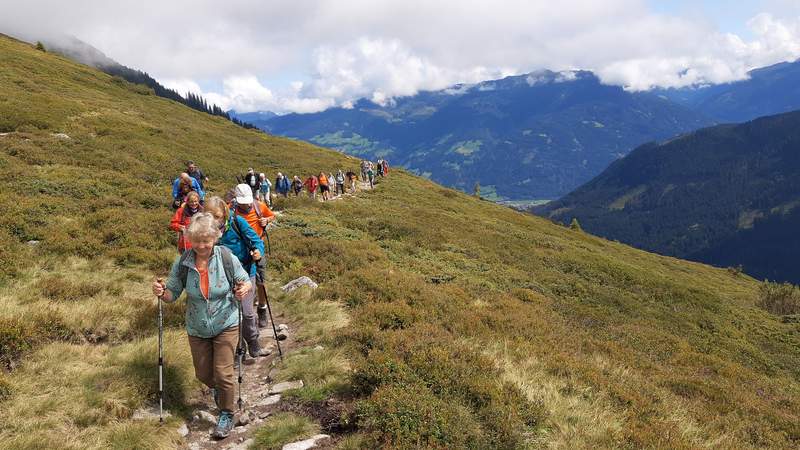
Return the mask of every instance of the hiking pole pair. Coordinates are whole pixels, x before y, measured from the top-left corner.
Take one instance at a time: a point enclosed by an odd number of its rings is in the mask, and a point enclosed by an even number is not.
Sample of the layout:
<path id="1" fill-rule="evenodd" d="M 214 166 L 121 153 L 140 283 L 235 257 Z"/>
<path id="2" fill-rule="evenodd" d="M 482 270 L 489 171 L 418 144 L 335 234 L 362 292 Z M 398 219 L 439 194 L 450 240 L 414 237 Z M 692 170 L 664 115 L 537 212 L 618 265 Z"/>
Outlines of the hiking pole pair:
<path id="1" fill-rule="evenodd" d="M 158 299 L 158 316 L 157 320 L 158 326 L 158 379 L 159 385 L 158 389 L 159 403 L 159 423 L 163 425 L 163 392 L 164 394 L 163 385 L 163 311 L 162 302 L 163 292 L 162 295 L 157 297 Z M 157 282 L 164 288 L 163 278 L 157 278 Z"/>

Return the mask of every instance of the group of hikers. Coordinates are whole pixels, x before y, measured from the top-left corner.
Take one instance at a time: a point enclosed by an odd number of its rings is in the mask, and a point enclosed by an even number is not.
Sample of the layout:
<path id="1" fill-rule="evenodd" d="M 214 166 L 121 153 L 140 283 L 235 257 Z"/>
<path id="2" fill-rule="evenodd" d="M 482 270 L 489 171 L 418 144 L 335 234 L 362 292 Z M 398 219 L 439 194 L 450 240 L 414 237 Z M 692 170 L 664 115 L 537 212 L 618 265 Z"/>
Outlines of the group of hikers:
<path id="1" fill-rule="evenodd" d="M 268 228 L 276 217 L 271 209 L 273 185 L 263 173 L 257 174 L 251 167 L 243 177 L 237 177 L 238 184 L 223 197 L 206 195 L 207 176 L 190 160 L 185 171 L 174 180 L 172 188 L 172 205 L 175 210 L 169 227 L 177 233 L 177 248 L 180 254 L 173 263 L 167 279 L 156 279 L 151 287 L 159 302 L 159 396 L 163 403 L 162 376 L 163 364 L 161 338 L 163 331 L 161 316 L 161 302 L 174 302 L 186 291 L 186 326 L 196 377 L 211 390 L 212 396 L 220 412 L 212 437 L 223 440 L 234 426 L 235 370 L 239 369 L 239 393 L 238 406 L 241 411 L 241 367 L 245 352 L 255 359 L 272 353 L 259 344 L 260 328 L 266 327 L 271 320 L 271 312 L 264 283 L 269 244 Z M 274 184 L 276 195 L 288 196 L 292 191 L 296 196 L 305 188 L 314 199 L 318 189 L 323 200 L 330 199 L 330 184 L 334 185 L 336 194 L 344 194 L 346 185 L 353 194 L 358 176 L 353 172 L 340 170 L 335 174 L 309 176 L 304 183 L 296 175 L 290 184 L 287 177 L 279 172 Z M 388 175 L 388 164 L 383 160 L 376 163 L 361 161 L 362 176 L 372 187 L 376 171 L 379 177 Z M 280 353 L 279 336 L 272 321 L 273 333 Z"/>

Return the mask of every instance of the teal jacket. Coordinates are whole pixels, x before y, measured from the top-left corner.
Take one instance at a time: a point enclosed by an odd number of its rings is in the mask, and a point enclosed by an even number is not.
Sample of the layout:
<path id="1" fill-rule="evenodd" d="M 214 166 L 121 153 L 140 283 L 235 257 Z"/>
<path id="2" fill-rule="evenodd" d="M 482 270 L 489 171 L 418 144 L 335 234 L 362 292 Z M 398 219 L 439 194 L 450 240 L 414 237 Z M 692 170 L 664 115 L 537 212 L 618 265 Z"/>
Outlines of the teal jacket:
<path id="1" fill-rule="evenodd" d="M 227 280 L 223 266 L 221 252 L 216 245 L 209 259 L 208 267 L 209 279 L 209 299 L 204 297 L 200 288 L 200 276 L 195 266 L 195 255 L 193 250 L 183 263 L 189 268 L 186 281 L 179 279 L 179 272 L 180 256 L 178 256 L 172 266 L 166 285 L 175 301 L 185 289 L 187 294 L 186 325 L 187 333 L 191 336 L 202 338 L 212 338 L 231 326 L 238 325 L 238 301 L 234 296 Z M 234 270 L 234 279 L 238 282 L 244 282 L 249 281 L 249 274 L 245 272 L 237 258 L 232 258 Z"/>

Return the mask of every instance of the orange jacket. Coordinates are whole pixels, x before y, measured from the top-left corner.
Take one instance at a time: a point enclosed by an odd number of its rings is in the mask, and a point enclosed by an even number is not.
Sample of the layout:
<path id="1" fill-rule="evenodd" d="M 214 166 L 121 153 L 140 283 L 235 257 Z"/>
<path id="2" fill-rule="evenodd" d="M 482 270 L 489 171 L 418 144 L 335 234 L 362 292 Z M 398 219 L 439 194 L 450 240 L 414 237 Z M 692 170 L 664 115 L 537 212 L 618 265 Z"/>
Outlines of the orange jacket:
<path id="1" fill-rule="evenodd" d="M 318 178 L 320 185 L 327 186 L 329 185 L 327 177 L 323 174 Z"/>
<path id="2" fill-rule="evenodd" d="M 275 214 L 267 207 L 265 203 L 255 200 L 254 201 L 254 207 L 251 207 L 250 211 L 246 213 L 242 213 L 238 208 L 234 208 L 232 211 L 237 215 L 245 219 L 248 223 L 259 236 L 263 236 L 264 229 L 259 222 L 259 217 L 255 209 L 256 207 L 260 207 L 262 218 L 274 218 Z"/>
<path id="3" fill-rule="evenodd" d="M 182 253 L 184 251 L 191 248 L 191 244 L 185 234 L 181 230 L 181 226 L 188 227 L 192 216 L 183 214 L 186 204 L 184 203 L 175 213 L 172 218 L 170 224 L 170 229 L 171 229 L 177 232 L 178 240 L 178 251 Z M 203 208 L 201 204 L 197 212 L 202 212 Z"/>

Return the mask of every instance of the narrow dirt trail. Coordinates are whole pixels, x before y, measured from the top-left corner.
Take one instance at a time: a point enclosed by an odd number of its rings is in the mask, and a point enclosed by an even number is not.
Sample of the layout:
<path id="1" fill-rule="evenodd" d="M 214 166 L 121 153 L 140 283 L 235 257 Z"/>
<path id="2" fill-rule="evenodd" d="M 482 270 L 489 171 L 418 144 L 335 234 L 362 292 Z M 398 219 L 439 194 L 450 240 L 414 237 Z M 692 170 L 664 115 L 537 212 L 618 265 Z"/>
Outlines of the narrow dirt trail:
<path id="1" fill-rule="evenodd" d="M 214 428 L 218 412 L 208 389 L 204 387 L 193 396 L 192 403 L 197 405 L 190 420 L 178 433 L 185 434 L 183 449 L 195 450 L 216 449 L 243 450 L 248 448 L 256 431 L 273 414 L 285 410 L 281 392 L 301 386 L 301 379 L 277 384 L 275 380 L 280 361 L 271 325 L 261 329 L 259 340 L 263 348 L 270 348 L 273 352 L 268 356 L 254 359 L 248 356 L 243 365 L 242 397 L 244 406 L 243 410 L 236 412 L 236 425 L 228 438 L 218 441 L 211 438 L 210 433 Z M 286 339 L 279 342 L 284 356 L 305 347 L 296 338 L 300 327 L 290 317 L 286 317 L 279 304 L 271 303 L 276 327 L 285 327 Z M 363 191 L 372 189 L 368 182 L 358 181 L 356 193 L 349 192 L 332 197 L 327 201 L 336 201 L 345 200 Z M 336 439 L 327 439 L 313 446 L 316 450 L 333 448 Z M 276 223 L 279 227 L 281 211 L 276 211 Z M 318 195 L 317 201 L 322 201 Z"/>

